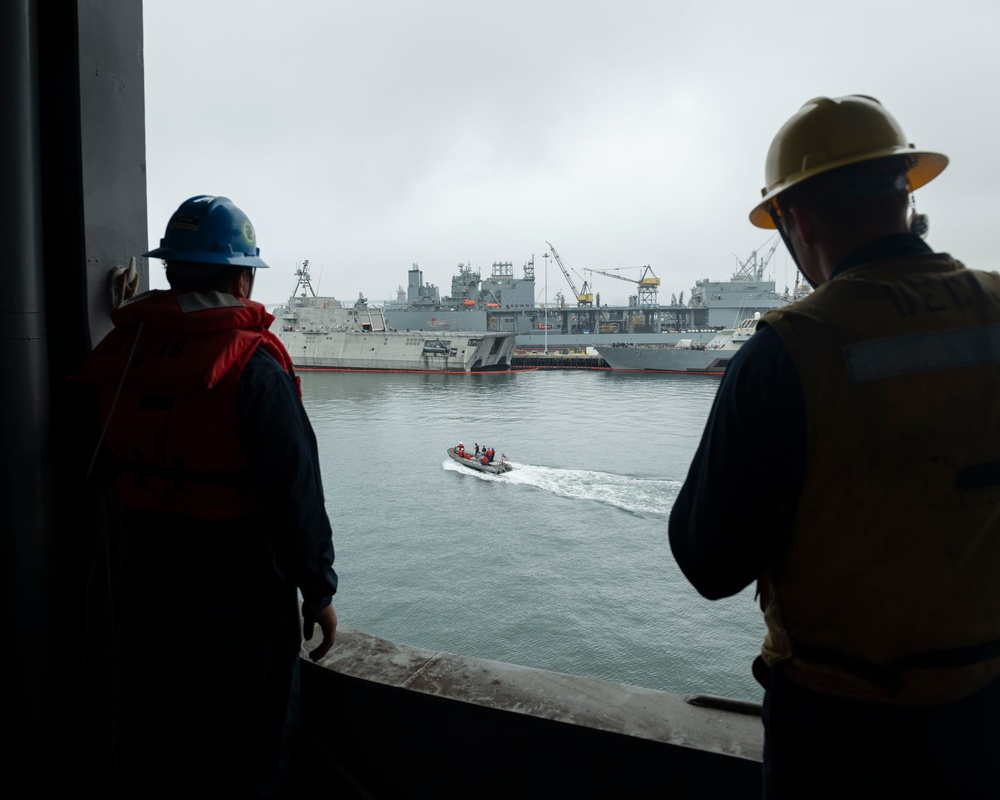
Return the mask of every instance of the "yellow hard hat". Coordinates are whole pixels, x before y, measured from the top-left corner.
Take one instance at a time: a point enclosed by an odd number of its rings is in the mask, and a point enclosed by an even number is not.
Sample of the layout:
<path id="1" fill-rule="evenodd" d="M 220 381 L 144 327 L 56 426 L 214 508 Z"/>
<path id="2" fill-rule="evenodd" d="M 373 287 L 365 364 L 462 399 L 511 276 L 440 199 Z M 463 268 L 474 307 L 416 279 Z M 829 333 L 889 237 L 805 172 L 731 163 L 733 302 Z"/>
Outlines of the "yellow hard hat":
<path id="1" fill-rule="evenodd" d="M 851 95 L 838 98 L 819 97 L 809 101 L 785 123 L 774 138 L 767 155 L 765 166 L 766 185 L 761 191 L 763 200 L 750 212 L 750 220 L 756 227 L 772 229 L 775 225 L 767 209 L 778 195 L 801 182 L 825 172 L 852 164 L 893 156 L 906 155 L 910 160 L 907 176 L 910 192 L 926 184 L 942 172 L 949 162 L 944 154 L 914 150 L 899 124 L 874 97 Z"/>

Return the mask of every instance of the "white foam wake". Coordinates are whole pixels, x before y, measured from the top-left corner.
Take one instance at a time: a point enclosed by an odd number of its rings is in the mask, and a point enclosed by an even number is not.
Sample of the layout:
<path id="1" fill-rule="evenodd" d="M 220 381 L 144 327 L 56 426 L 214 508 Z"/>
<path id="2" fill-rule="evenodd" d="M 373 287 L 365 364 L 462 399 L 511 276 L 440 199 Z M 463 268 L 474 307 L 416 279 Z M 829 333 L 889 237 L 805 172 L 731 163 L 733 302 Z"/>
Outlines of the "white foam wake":
<path id="1" fill-rule="evenodd" d="M 639 516 L 668 516 L 680 486 L 677 481 L 653 479 L 586 470 L 565 469 L 533 465 L 510 461 L 514 469 L 499 476 L 467 469 L 449 459 L 443 463 L 443 468 L 492 482 L 503 482 L 513 485 L 528 486 L 559 496 L 575 500 L 595 502 L 616 507 Z"/>

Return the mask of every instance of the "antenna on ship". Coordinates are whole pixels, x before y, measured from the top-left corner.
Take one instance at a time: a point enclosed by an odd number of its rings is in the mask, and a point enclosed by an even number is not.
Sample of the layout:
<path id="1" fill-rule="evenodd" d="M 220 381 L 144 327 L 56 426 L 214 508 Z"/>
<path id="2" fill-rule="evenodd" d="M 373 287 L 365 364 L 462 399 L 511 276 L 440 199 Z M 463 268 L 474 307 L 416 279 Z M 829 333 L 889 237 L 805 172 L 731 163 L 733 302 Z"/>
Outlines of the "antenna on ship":
<path id="1" fill-rule="evenodd" d="M 772 239 L 774 239 L 774 243 L 763 257 L 758 259 L 758 252 L 754 250 L 746 261 L 741 261 L 737 256 L 737 262 L 739 265 L 739 270 L 733 275 L 733 280 L 745 281 L 759 281 L 763 280 L 764 271 L 775 251 L 779 243 L 776 235 L 764 243 L 765 248 Z"/>
<path id="2" fill-rule="evenodd" d="M 299 295 L 299 289 L 302 288 L 302 296 L 306 297 L 306 289 L 311 293 L 312 297 L 318 296 L 312 286 L 309 273 L 309 260 L 304 260 L 299 268 L 294 273 L 297 279 L 296 285 L 291 296 L 295 297 Z"/>

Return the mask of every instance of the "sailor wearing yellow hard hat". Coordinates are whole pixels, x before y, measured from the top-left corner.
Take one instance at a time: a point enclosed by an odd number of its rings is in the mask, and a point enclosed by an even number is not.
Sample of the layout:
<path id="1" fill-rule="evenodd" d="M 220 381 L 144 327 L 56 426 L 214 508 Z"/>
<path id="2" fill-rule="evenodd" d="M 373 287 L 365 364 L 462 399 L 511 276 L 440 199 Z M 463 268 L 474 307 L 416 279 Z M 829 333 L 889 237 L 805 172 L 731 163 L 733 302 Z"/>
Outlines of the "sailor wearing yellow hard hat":
<path id="1" fill-rule="evenodd" d="M 931 248 L 911 228 L 910 193 L 937 177 L 949 163 L 946 155 L 913 147 L 895 118 L 871 96 L 811 99 L 778 130 L 765 159 L 765 185 L 749 219 L 755 226 L 778 229 L 797 264 L 816 289 L 807 297 L 763 315 L 761 326 L 730 362 L 691 469 L 670 516 L 670 543 L 679 567 L 699 591 L 711 599 L 734 595 L 756 580 L 767 632 L 754 672 L 764 686 L 764 780 L 766 797 L 928 796 L 939 797 L 1000 796 L 1000 771 L 993 765 L 1000 748 L 1000 334 L 1000 275 L 970 269 Z M 752 453 L 754 475 L 725 481 L 738 474 Z"/>

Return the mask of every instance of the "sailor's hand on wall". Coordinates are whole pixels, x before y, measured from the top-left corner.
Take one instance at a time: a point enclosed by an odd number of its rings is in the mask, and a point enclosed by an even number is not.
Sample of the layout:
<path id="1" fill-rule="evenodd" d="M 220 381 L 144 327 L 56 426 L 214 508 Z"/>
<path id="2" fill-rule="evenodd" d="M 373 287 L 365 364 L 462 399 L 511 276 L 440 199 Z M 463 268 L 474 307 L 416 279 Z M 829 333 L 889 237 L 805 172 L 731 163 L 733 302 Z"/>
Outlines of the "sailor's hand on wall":
<path id="1" fill-rule="evenodd" d="M 332 603 L 319 610 L 304 603 L 302 607 L 303 627 L 303 635 L 306 641 L 311 641 L 315 626 L 318 625 L 323 635 L 323 639 L 317 647 L 310 651 L 309 656 L 314 663 L 327 654 L 334 644 L 338 619 L 335 612 Z"/>

